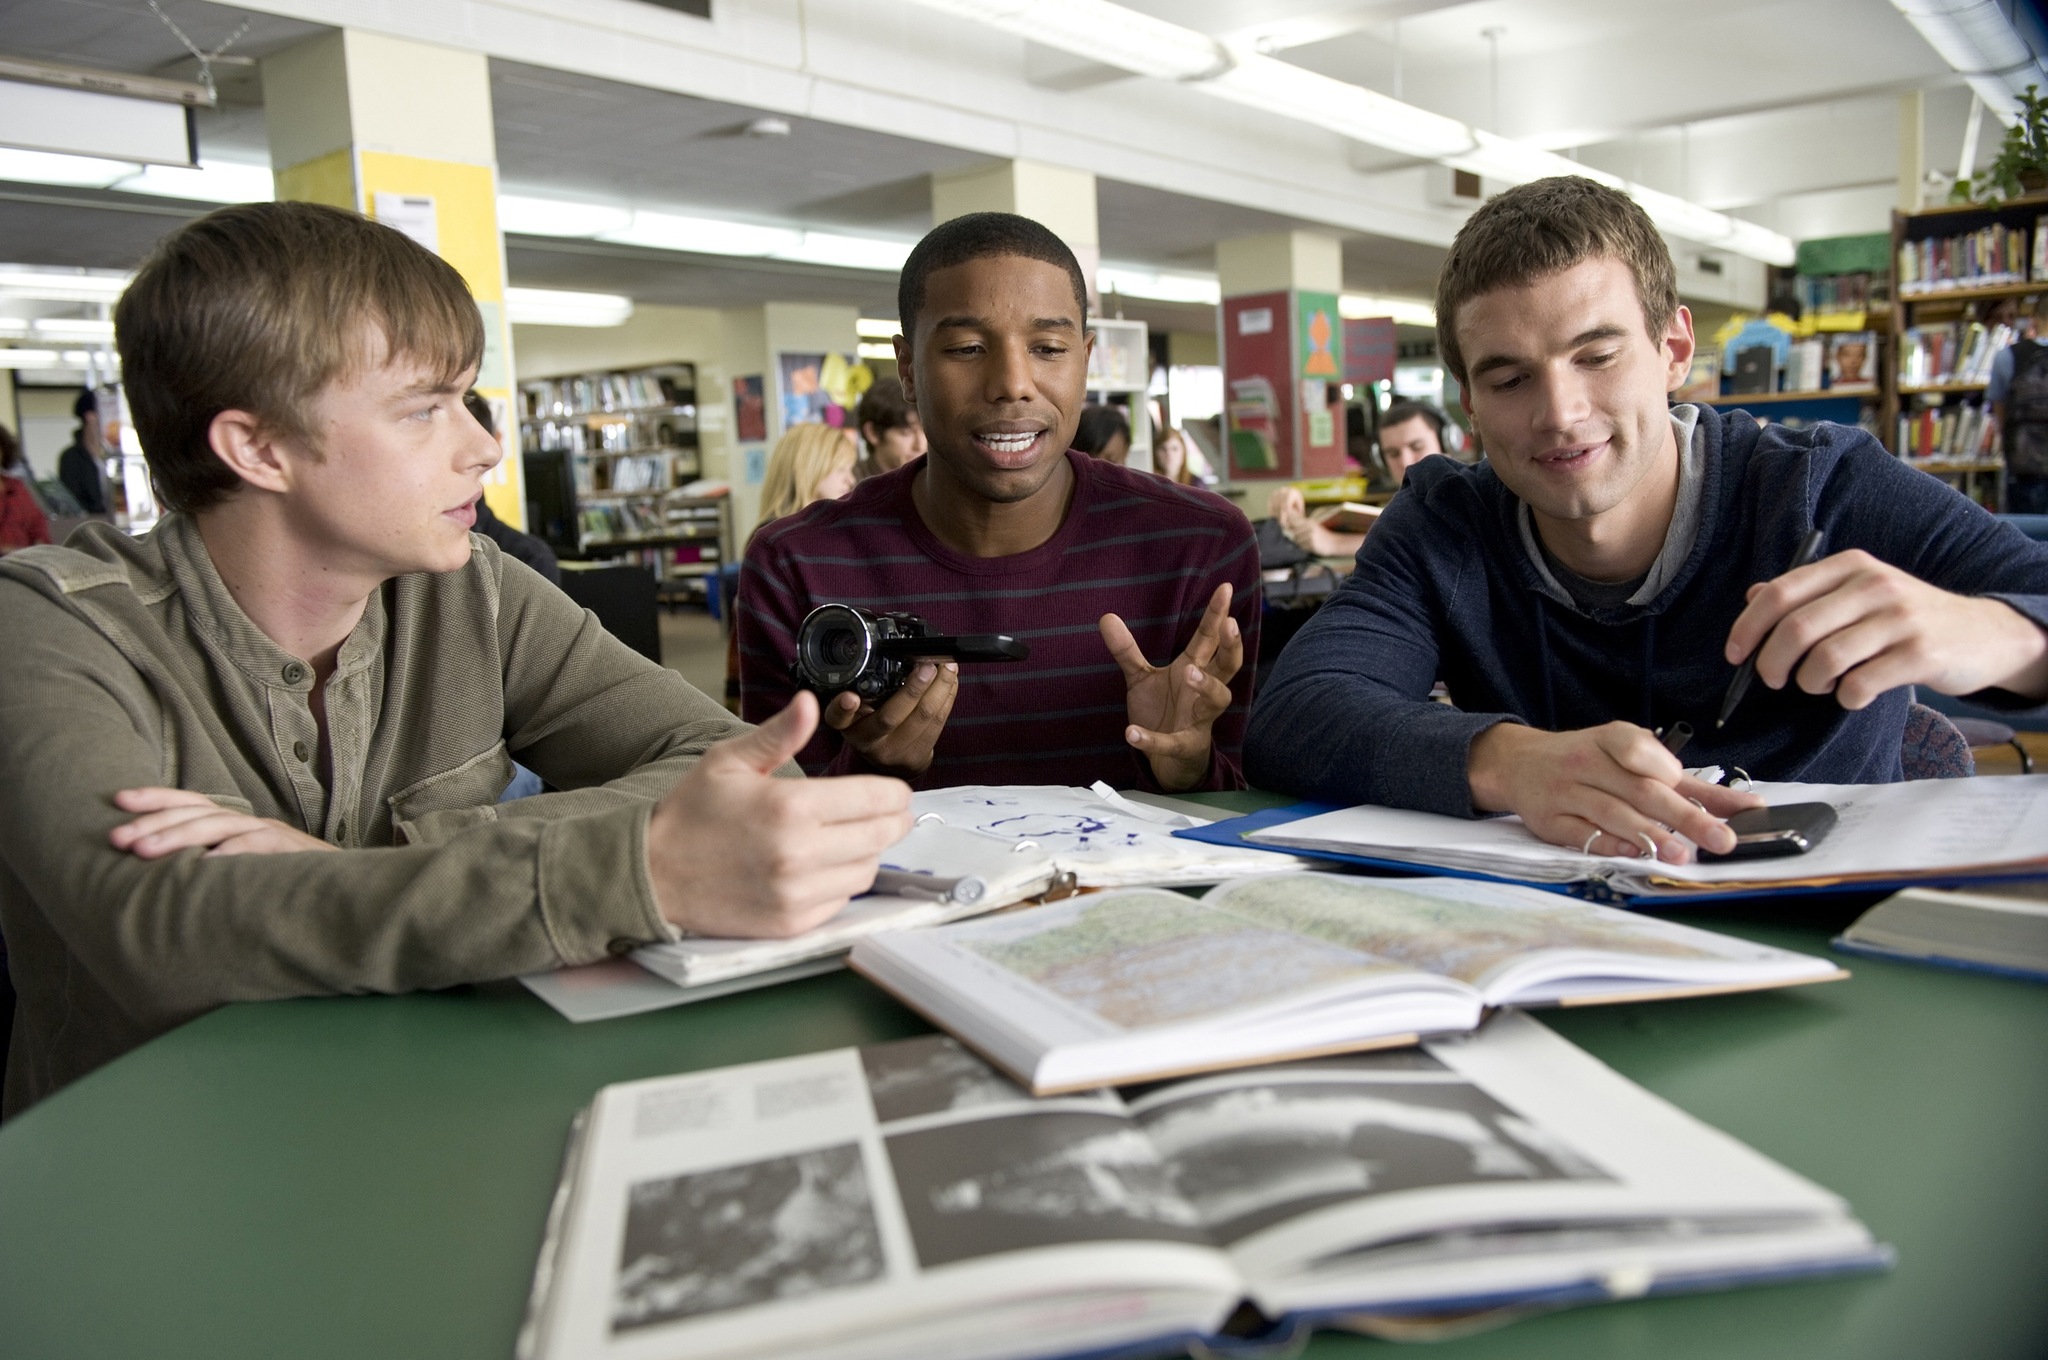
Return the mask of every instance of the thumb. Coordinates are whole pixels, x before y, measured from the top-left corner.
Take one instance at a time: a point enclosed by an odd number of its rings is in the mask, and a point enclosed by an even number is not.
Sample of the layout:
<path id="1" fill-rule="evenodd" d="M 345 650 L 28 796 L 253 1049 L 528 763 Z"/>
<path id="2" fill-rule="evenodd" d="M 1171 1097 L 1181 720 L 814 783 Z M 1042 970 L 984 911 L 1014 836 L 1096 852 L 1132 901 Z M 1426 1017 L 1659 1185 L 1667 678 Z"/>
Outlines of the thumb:
<path id="1" fill-rule="evenodd" d="M 714 756 L 735 761 L 760 774 L 769 774 L 794 757 L 810 739 L 818 726 L 819 712 L 816 696 L 805 690 L 799 691 L 787 707 L 751 731 L 719 743 L 706 753 L 707 761 Z"/>

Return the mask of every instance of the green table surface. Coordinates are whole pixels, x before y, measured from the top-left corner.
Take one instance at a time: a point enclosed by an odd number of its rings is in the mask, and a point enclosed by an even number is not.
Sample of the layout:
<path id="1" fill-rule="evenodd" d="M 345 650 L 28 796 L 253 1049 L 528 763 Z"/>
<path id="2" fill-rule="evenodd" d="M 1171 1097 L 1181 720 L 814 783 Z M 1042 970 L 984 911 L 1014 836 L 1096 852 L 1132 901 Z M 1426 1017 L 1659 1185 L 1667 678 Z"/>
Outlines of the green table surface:
<path id="1" fill-rule="evenodd" d="M 146 1045 L 0 1127 L 0 1357 L 509 1358 L 571 1115 L 606 1083 L 924 1033 L 927 1026 L 860 978 L 843 973 L 632 1018 L 574 1026 L 510 983 L 406 997 L 342 998 L 228 1006 Z M 1852 980 L 1779 992 L 1545 1013 L 1548 1023 L 1629 1077 L 1843 1196 L 1900 1258 L 1893 1273 L 1580 1308 L 1427 1349 L 1440 1357 L 1857 1357 L 2044 1357 L 2048 1340 L 2048 987 L 1933 968 L 1854 959 Z M 1783 903 L 1691 912 L 1681 919 L 1816 953 L 1852 911 Z M 1308 1347 L 1312 1357 L 1389 1352 L 1388 1344 L 1326 1331 Z M 1244 795 L 1210 801 L 1249 809 L 1270 800 Z"/>

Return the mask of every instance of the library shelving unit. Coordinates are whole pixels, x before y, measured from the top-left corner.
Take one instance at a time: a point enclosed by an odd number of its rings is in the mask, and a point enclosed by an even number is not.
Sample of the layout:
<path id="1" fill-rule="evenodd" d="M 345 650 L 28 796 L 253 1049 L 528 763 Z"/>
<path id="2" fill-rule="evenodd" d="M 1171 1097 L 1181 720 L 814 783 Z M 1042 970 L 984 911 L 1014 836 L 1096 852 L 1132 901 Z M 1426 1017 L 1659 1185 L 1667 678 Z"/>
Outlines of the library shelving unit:
<path id="1" fill-rule="evenodd" d="M 2048 223 L 2048 196 L 2030 196 L 1993 205 L 1956 205 L 1893 215 L 1892 240 L 1896 279 L 1891 310 L 1896 353 L 1883 370 L 1886 397 L 1882 426 L 1893 451 L 1916 467 L 1948 481 L 1993 509 L 2003 507 L 2005 466 L 1993 439 L 1985 397 L 1992 356 L 2012 339 L 2012 328 L 2034 295 L 2048 295 L 2048 244 L 2041 232 Z"/>
<path id="2" fill-rule="evenodd" d="M 1086 386 L 1092 400 L 1112 395 L 1123 395 L 1129 403 L 1123 409 L 1130 425 L 1130 448 L 1127 465 L 1151 471 L 1153 442 L 1148 395 L 1152 373 L 1147 323 L 1098 317 L 1089 324 L 1097 339 L 1090 357 Z"/>
<path id="3" fill-rule="evenodd" d="M 529 523 L 565 560 L 641 563 L 651 570 L 664 597 L 702 600 L 733 551 L 728 488 L 701 481 L 695 368 L 684 362 L 640 368 L 599 371 L 526 381 L 520 384 L 520 435 L 527 488 Z"/>

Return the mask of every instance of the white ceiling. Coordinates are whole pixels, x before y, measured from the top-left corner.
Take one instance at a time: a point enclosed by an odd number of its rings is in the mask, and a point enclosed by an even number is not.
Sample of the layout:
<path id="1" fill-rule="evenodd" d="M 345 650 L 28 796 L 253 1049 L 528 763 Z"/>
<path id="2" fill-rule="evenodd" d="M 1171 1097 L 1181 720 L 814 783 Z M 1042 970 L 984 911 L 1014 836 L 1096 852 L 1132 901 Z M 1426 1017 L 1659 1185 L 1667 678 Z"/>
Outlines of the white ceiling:
<path id="1" fill-rule="evenodd" d="M 1257 32 L 1285 61 L 1392 93 L 1398 56 L 1402 99 L 1485 127 L 1496 126 L 1488 28 L 1499 28 L 1499 132 L 1575 153 L 1583 161 L 1798 236 L 1883 228 L 1897 173 L 1897 94 L 1926 89 L 1928 160 L 1952 168 L 1968 106 L 1968 92 L 1884 0 L 1484 0 L 1124 0 L 1157 16 L 1233 39 Z M 761 110 L 494 57 L 491 70 L 501 177 L 507 190 L 697 207 L 707 213 L 910 237 L 928 225 L 928 175 L 981 160 L 955 136 L 925 141 L 818 116 L 793 118 L 788 138 L 745 137 L 739 130 Z M 515 283 L 629 292 L 644 301 L 723 304 L 774 298 L 841 298 L 888 311 L 888 277 L 516 238 L 507 247 Z M 0 256 L 31 263 L 125 266 L 193 209 L 131 196 L 0 184 Z M 1103 174 L 1098 201 L 1105 258 L 1159 267 L 1208 268 L 1217 239 L 1315 223 L 1286 213 Z M 0 0 L 0 51 L 111 69 L 192 76 L 182 45 L 138 0 Z M 1345 282 L 1359 291 L 1427 295 L 1442 246 L 1346 230 Z M 323 31 L 321 25 L 195 0 L 163 0 L 165 10 L 204 47 L 250 24 L 232 52 L 257 57 Z M 230 159 L 268 158 L 252 68 L 221 66 L 225 107 L 200 115 L 202 149 Z M 1108 98 L 1129 103 L 1150 93 L 1138 78 L 1107 76 Z M 784 8 L 784 0 L 715 0 L 719 9 Z M 865 0 L 878 22 L 895 20 L 900 0 Z M 1983 160 L 1996 148 L 1995 126 L 1983 137 Z M 1167 309 L 1178 325 L 1199 312 Z"/>

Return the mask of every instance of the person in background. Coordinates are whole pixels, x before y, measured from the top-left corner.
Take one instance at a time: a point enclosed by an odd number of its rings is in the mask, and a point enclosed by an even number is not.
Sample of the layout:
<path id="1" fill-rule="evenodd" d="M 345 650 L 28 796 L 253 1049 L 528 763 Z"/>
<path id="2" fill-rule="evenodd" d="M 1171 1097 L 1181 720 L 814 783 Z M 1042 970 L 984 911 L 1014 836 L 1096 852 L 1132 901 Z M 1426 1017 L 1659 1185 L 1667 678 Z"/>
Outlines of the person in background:
<path id="1" fill-rule="evenodd" d="M 80 421 L 72 443 L 59 456 L 59 477 L 85 514 L 103 516 L 110 513 L 105 470 L 106 448 L 102 438 L 97 399 L 91 389 L 84 389 L 74 403 L 73 414 Z"/>
<path id="2" fill-rule="evenodd" d="M 2048 514 L 2048 343 L 2043 343 L 2043 332 L 2048 329 L 2048 299 L 2041 300 L 2025 323 L 2025 337 L 1999 352 L 1994 359 L 1985 398 L 1991 406 L 2007 467 L 2006 510 L 2016 514 Z"/>
<path id="3" fill-rule="evenodd" d="M 926 440 L 916 411 L 905 399 L 901 382 L 895 378 L 882 378 L 873 383 L 861 397 L 855 414 L 865 450 L 853 469 L 856 482 L 896 469 L 925 454 Z"/>
<path id="4" fill-rule="evenodd" d="M 48 522 L 26 479 L 26 465 L 22 457 L 19 443 L 12 431 L 0 425 L 0 555 L 51 541 Z"/>
<path id="5" fill-rule="evenodd" d="M 819 423 L 807 423 L 792 427 L 778 441 L 767 463 L 763 481 L 761 507 L 755 530 L 821 500 L 840 500 L 856 486 L 856 448 L 851 431 Z"/>
<path id="6" fill-rule="evenodd" d="M 562 583 L 558 559 L 552 548 L 539 538 L 507 525 L 492 512 L 487 500 L 477 501 L 474 531 L 486 535 L 504 552 L 525 564 L 557 586 Z M 464 394 L 463 404 L 473 418 L 495 439 L 498 434 L 494 417 L 488 402 L 473 389 Z"/>
<path id="7" fill-rule="evenodd" d="M 1394 403 L 1380 416 L 1378 427 L 1381 456 L 1397 487 L 1405 483 L 1409 470 L 1425 457 L 1445 453 L 1444 434 L 1447 418 L 1432 405 L 1403 399 Z M 1288 538 L 1305 550 L 1319 557 L 1342 558 L 1355 556 L 1365 541 L 1366 534 L 1340 532 L 1307 514 L 1304 498 L 1298 488 L 1287 486 L 1275 490 L 1269 498 L 1268 514 L 1279 521 Z"/>
<path id="8" fill-rule="evenodd" d="M 766 526 L 820 501 L 844 499 L 858 483 L 854 440 L 849 430 L 818 423 L 807 423 L 791 427 L 778 442 L 770 456 L 764 476 L 761 510 L 748 542 Z M 726 693 L 729 708 L 736 706 L 742 694 L 738 627 L 727 630 Z M 869 426 L 868 403 L 864 395 L 860 408 L 863 430 Z M 896 388 L 895 400 L 902 402 L 901 386 L 893 380 L 884 380 Z M 921 454 L 924 437 L 911 416 Z M 889 427 L 900 432 L 902 425 Z"/>
<path id="9" fill-rule="evenodd" d="M 1187 434 L 1178 427 L 1165 424 L 1161 429 L 1154 448 L 1154 470 L 1167 480 L 1183 485 L 1199 485 L 1192 465 Z"/>
<path id="10" fill-rule="evenodd" d="M 1099 404 L 1088 404 L 1081 412 L 1073 442 L 1075 449 L 1091 457 L 1120 466 L 1125 464 L 1130 448 L 1130 430 L 1128 421 L 1122 412 L 1113 407 Z"/>

